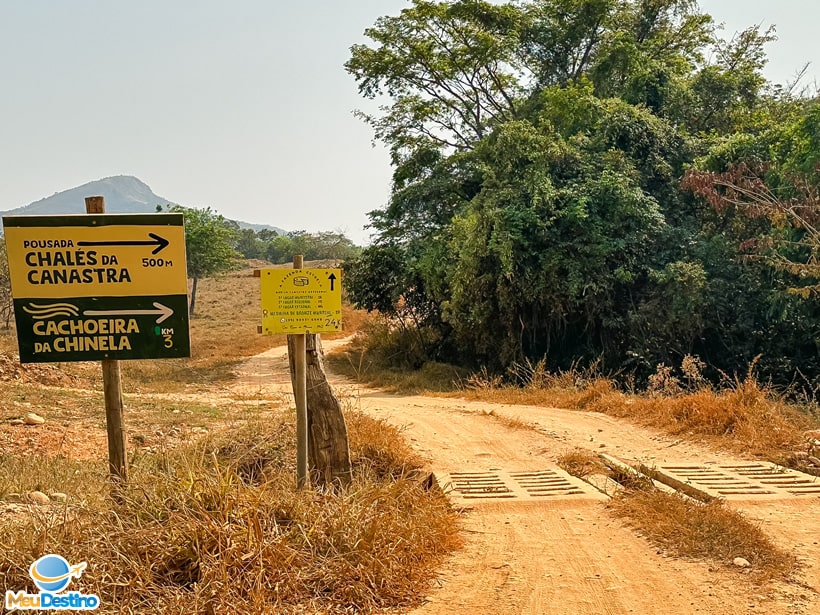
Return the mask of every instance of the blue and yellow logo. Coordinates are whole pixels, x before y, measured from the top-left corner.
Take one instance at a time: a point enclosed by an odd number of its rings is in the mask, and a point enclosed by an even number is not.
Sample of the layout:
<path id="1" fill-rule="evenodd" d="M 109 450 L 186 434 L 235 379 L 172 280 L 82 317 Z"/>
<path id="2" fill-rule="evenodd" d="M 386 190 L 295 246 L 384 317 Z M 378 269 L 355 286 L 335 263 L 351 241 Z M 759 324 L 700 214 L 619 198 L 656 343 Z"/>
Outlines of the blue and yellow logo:
<path id="1" fill-rule="evenodd" d="M 36 586 L 42 591 L 60 593 L 67 587 L 73 577 L 80 578 L 87 565 L 85 561 L 71 567 L 66 559 L 59 555 L 48 554 L 35 561 L 30 567 L 29 572 Z"/>
<path id="2" fill-rule="evenodd" d="M 73 578 L 80 579 L 87 566 L 86 562 L 72 565 L 62 556 L 55 554 L 47 554 L 32 563 L 29 569 L 29 573 L 36 586 L 40 590 L 40 594 L 29 594 L 24 591 L 14 592 L 10 590 L 6 590 L 5 601 L 6 610 L 92 610 L 99 607 L 100 601 L 98 596 L 94 594 L 84 594 L 74 591 L 66 593 L 61 593 L 67 589 Z"/>

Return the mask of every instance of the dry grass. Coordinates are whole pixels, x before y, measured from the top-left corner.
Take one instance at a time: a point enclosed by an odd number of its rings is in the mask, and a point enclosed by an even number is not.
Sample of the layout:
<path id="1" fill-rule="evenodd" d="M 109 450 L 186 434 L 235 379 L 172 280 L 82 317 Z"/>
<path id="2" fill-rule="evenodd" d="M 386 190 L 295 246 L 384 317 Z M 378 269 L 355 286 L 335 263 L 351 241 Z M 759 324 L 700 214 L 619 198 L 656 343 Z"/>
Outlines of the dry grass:
<path id="1" fill-rule="evenodd" d="M 467 398 L 500 403 L 549 406 L 598 412 L 627 419 L 673 434 L 707 441 L 724 449 L 768 458 L 777 462 L 784 462 L 794 449 L 805 446 L 802 435 L 804 431 L 816 426 L 817 421 L 809 414 L 786 402 L 772 390 L 758 383 L 750 372 L 743 380 L 727 381 L 722 389 L 716 390 L 702 385 L 692 392 L 680 389 L 673 395 L 653 393 L 640 395 L 623 393 L 613 381 L 592 371 L 569 370 L 551 374 L 540 365 L 530 370 L 530 377 L 517 386 L 495 384 L 482 377 L 474 378 L 460 393 Z"/>
<path id="2" fill-rule="evenodd" d="M 394 393 L 415 394 L 430 392 L 455 391 L 461 381 L 470 374 L 467 370 L 450 365 L 427 360 L 424 347 L 435 342 L 430 333 L 413 329 L 402 330 L 389 320 L 375 314 L 361 318 L 359 332 L 347 345 L 328 354 L 327 361 L 334 371 L 350 378 L 361 384 L 375 386 Z"/>
<path id="3" fill-rule="evenodd" d="M 579 448 L 566 453 L 557 460 L 559 465 L 569 473 L 580 478 L 596 475 L 606 475 L 622 487 L 608 505 L 610 511 L 668 555 L 709 561 L 736 570 L 747 570 L 733 566 L 734 559 L 740 557 L 747 560 L 756 581 L 765 581 L 776 577 L 787 580 L 798 566 L 795 557 L 774 545 L 758 525 L 749 521 L 743 514 L 726 506 L 722 501 L 716 500 L 704 504 L 681 495 L 658 491 L 648 477 L 615 469 L 605 464 L 599 456 L 590 451 Z"/>
<path id="4" fill-rule="evenodd" d="M 27 565 L 44 553 L 55 552 L 90 565 L 78 588 L 102 597 L 101 613 L 232 614 L 367 612 L 415 607 L 441 559 L 460 544 L 456 515 L 441 492 L 427 490 L 420 479 L 422 462 L 393 427 L 348 411 L 347 415 L 355 477 L 350 488 L 339 492 L 295 491 L 293 411 L 282 411 L 277 400 L 240 402 L 216 388 L 229 383 L 240 359 L 286 342 L 284 336 L 258 336 L 258 283 L 250 268 L 217 279 L 201 281 L 196 316 L 191 320 L 192 359 L 122 362 L 131 461 L 129 482 L 116 501 L 109 495 L 99 364 L 89 363 L 19 366 L 13 334 L 0 336 L 0 500 L 0 542 L 0 578 L 4 587 L 32 590 Z M 67 504 L 37 507 L 9 502 L 32 490 L 67 493 Z M 34 411 L 47 417 L 45 426 L 31 428 L 2 421 Z M 358 327 L 364 315 L 345 307 L 345 328 Z"/>
<path id="5" fill-rule="evenodd" d="M 349 433 L 349 442 L 351 450 L 351 460 L 354 466 L 359 466 L 381 478 L 391 477 L 396 478 L 407 476 L 422 468 L 425 462 L 410 446 L 408 441 L 402 437 L 396 428 L 382 421 L 375 420 L 361 413 L 347 409 L 344 414 Z"/>
<path id="6" fill-rule="evenodd" d="M 558 465 L 570 474 L 579 478 L 583 478 L 590 475 L 597 474 L 605 475 L 609 473 L 609 468 L 604 464 L 599 456 L 585 449 L 577 448 L 560 456 L 557 460 Z"/>
<path id="7" fill-rule="evenodd" d="M 28 564 L 42 554 L 56 551 L 71 561 L 88 561 L 88 569 L 79 586 L 102 597 L 101 613 L 144 612 L 167 614 L 236 613 L 372 612 L 384 608 L 414 607 L 440 559 L 459 544 L 456 516 L 442 494 L 425 490 L 420 482 L 406 476 L 419 460 L 404 456 L 406 446 L 396 430 L 359 415 L 350 421 L 352 451 L 356 464 L 354 485 L 342 492 L 295 491 L 292 413 L 285 413 L 226 436 L 206 439 L 166 454 L 140 456 L 132 466 L 132 479 L 119 504 L 102 495 L 88 498 L 89 486 L 98 481 L 103 469 L 81 470 L 77 479 L 61 481 L 70 498 L 66 507 L 31 509 L 21 517 L 0 518 L 0 574 L 7 588 L 29 588 Z M 30 475 L 17 481 L 17 489 L 34 484 L 32 475 L 59 467 L 34 467 L 0 456 L 0 476 Z M 70 476 L 77 467 L 67 464 L 57 476 Z"/>
<path id="8" fill-rule="evenodd" d="M 729 508 L 721 502 L 715 501 L 708 504 L 699 504 L 678 495 L 648 489 L 628 491 L 612 500 L 609 505 L 611 511 L 665 552 L 673 556 L 707 560 L 729 567 L 738 556 L 751 563 L 750 570 L 760 582 L 775 577 L 786 579 L 794 572 L 797 563 L 795 558 L 773 544 L 760 527 L 746 518 L 743 514 Z"/>
<path id="9" fill-rule="evenodd" d="M 509 372 L 511 384 L 485 370 L 472 374 L 450 365 L 424 362 L 420 347 L 425 340 L 423 332 L 402 330 L 384 319 L 376 318 L 364 326 L 351 344 L 330 354 L 328 361 L 334 370 L 360 382 L 377 386 L 399 393 L 434 393 L 496 403 L 547 406 L 598 412 L 622 418 L 675 435 L 705 441 L 730 451 L 767 458 L 782 465 L 795 465 L 795 450 L 805 452 L 804 431 L 820 427 L 819 413 L 786 402 L 783 396 L 755 380 L 752 366 L 744 378 L 726 379 L 720 388 L 711 388 L 702 376 L 703 363 L 695 357 L 685 356 L 681 367 L 682 383 L 671 368 L 661 365 L 644 394 L 624 393 L 612 378 L 601 374 L 597 365 L 550 372 L 544 361 L 516 365 Z"/>
<path id="10" fill-rule="evenodd" d="M 468 372 L 452 365 L 427 361 L 418 371 L 399 368 L 376 368 L 373 363 L 360 364 L 358 355 L 349 347 L 341 347 L 327 354 L 326 359 L 333 371 L 349 378 L 358 383 L 380 388 L 392 393 L 413 395 L 425 393 L 455 391 L 460 378 Z"/>

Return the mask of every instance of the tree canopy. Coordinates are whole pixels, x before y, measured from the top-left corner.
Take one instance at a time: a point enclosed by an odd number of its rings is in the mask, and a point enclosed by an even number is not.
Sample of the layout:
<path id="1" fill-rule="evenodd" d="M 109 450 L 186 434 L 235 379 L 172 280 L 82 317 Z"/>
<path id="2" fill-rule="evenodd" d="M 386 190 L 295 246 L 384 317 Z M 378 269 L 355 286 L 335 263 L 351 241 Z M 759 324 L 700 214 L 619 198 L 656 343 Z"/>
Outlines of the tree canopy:
<path id="1" fill-rule="evenodd" d="M 697 354 L 718 370 L 742 370 L 760 353 L 762 368 L 786 381 L 799 369 L 820 379 L 817 343 L 820 324 L 814 304 L 788 291 L 801 276 L 811 286 L 817 279 L 817 224 L 818 111 L 813 101 L 764 80 L 765 48 L 775 32 L 752 27 L 726 39 L 694 0 L 537 0 L 501 4 L 475 0 L 415 1 L 397 16 L 380 18 L 366 33 L 370 42 L 353 46 L 347 67 L 363 96 L 387 101 L 379 113 L 364 117 L 393 154 L 393 192 L 386 206 L 369 214 L 376 241 L 347 265 L 350 296 L 359 304 L 432 331 L 429 358 L 504 370 L 517 361 L 546 357 L 554 367 L 601 359 L 607 367 L 649 373 L 658 363 L 677 364 L 685 354 Z M 733 176 L 698 176 L 692 173 L 736 173 L 740 163 L 753 170 L 755 183 L 726 184 Z M 760 198 L 752 202 L 764 216 L 739 212 L 751 188 Z M 760 202 L 778 193 L 779 205 L 765 209 Z M 802 269 L 769 266 L 775 261 L 803 265 Z M 761 258 L 749 258 L 752 239 Z"/>

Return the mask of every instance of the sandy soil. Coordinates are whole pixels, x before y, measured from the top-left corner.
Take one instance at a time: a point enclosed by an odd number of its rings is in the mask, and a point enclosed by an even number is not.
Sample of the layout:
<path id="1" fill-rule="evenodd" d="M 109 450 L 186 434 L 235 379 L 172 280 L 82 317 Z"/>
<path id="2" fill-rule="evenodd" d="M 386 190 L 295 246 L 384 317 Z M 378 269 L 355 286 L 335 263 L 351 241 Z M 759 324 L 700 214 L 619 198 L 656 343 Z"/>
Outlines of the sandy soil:
<path id="1" fill-rule="evenodd" d="M 794 580 L 758 586 L 740 571 L 667 557 L 607 512 L 605 496 L 586 494 L 534 500 L 471 500 L 464 512 L 465 548 L 450 559 L 417 615 L 440 615 L 457 613 L 598 615 L 605 614 L 721 615 L 755 613 L 794 615 L 820 613 L 817 590 L 820 586 L 820 497 L 770 499 L 760 502 L 739 500 L 730 503 L 758 521 L 774 540 L 799 558 L 804 565 Z M 675 440 L 617 419 L 594 413 L 415 396 L 398 396 L 355 386 L 341 378 L 330 376 L 338 392 L 367 413 L 403 428 L 415 447 L 425 455 L 438 476 L 462 472 L 497 471 L 514 472 L 556 469 L 555 458 L 577 446 L 609 453 L 623 460 L 639 459 L 649 463 L 736 463 L 742 460 L 685 441 Z M 284 349 L 274 349 L 254 358 L 243 367 L 235 389 L 244 394 L 282 395 L 290 390 Z M 535 428 L 514 428 L 505 417 L 531 423 Z M 325 343 L 326 350 L 345 340 Z"/>

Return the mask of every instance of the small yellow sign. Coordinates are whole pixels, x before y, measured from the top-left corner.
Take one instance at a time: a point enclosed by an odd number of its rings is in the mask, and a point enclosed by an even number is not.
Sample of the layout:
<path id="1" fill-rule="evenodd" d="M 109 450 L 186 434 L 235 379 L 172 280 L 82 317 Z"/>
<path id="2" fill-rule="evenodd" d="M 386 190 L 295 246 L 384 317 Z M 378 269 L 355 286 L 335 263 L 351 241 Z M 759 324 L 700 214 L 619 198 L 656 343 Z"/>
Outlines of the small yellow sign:
<path id="1" fill-rule="evenodd" d="M 261 269 L 262 330 L 264 334 L 290 333 L 295 334 L 336 332 L 342 330 L 341 269 L 336 269 Z"/>

